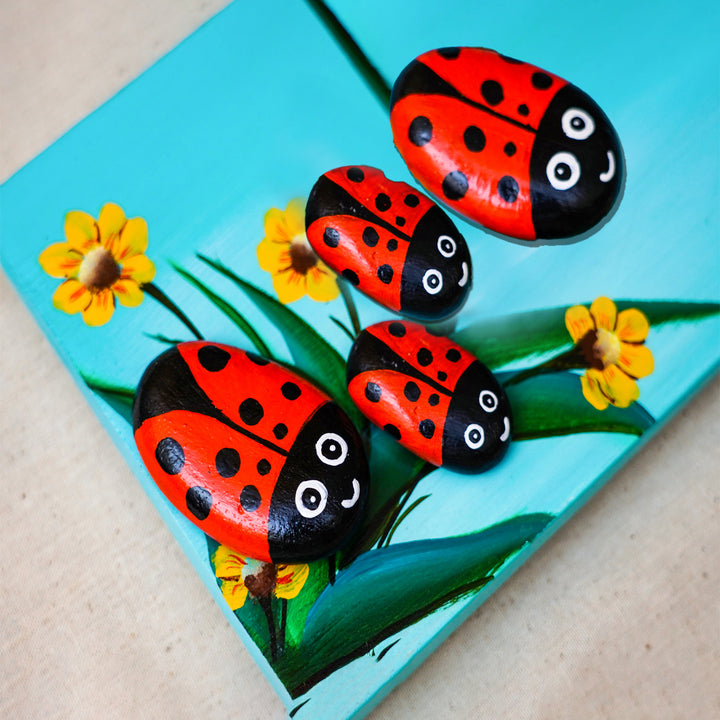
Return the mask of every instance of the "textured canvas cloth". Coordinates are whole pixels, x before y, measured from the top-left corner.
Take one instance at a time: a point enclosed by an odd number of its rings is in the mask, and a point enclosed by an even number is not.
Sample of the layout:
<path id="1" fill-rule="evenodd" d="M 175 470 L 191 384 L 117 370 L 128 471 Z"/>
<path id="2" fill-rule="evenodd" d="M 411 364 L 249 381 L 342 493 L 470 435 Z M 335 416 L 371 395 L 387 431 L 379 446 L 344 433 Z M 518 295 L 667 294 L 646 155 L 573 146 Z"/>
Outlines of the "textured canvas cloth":
<path id="1" fill-rule="evenodd" d="M 0 718 L 236 718 L 240 720 L 283 718 L 283 706 L 192 568 L 5 276 L 0 272 L 0 493 L 4 501 L 0 529 Z M 720 405 L 720 379 L 715 379 L 549 542 L 370 716 L 375 719 L 522 718 L 557 720 L 627 718 L 713 720 L 720 716 Z M 172 47 L 225 4 L 224 0 L 184 1 L 7 0 L 0 5 L 0 180 L 4 180 Z"/>

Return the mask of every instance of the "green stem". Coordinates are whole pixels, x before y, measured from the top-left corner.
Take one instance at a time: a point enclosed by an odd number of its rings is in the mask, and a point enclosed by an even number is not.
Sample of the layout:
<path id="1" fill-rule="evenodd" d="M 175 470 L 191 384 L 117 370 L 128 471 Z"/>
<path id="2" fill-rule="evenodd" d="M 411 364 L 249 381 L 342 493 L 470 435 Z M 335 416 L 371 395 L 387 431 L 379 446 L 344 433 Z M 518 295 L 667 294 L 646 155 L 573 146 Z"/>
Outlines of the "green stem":
<path id="1" fill-rule="evenodd" d="M 361 333 L 362 329 L 360 322 L 358 313 L 352 296 L 352 292 L 347 282 L 342 278 L 338 277 L 337 281 L 344 302 L 346 306 L 355 336 L 356 337 Z"/>
<path id="2" fill-rule="evenodd" d="M 363 78 L 380 103 L 387 111 L 390 107 L 391 88 L 336 16 L 327 6 L 323 0 L 307 0 L 309 5 L 324 24 Z"/>
<path id="3" fill-rule="evenodd" d="M 143 285 L 142 288 L 145 292 L 171 312 L 185 325 L 198 340 L 202 340 L 203 338 L 199 331 L 189 319 L 171 299 L 158 287 L 151 282 Z"/>
<path id="4" fill-rule="evenodd" d="M 547 374 L 565 370 L 588 368 L 587 361 L 582 353 L 581 348 L 577 345 L 569 350 L 549 359 L 543 363 L 526 369 L 513 374 L 501 384 L 505 387 L 517 384 L 532 377 L 543 374 Z"/>
<path id="5" fill-rule="evenodd" d="M 393 536 L 398 528 L 406 517 L 425 500 L 430 497 L 430 493 L 426 495 L 422 496 L 413 502 L 398 518 L 393 525 L 385 540 L 384 545 L 386 547 L 390 545 Z"/>
<path id="6" fill-rule="evenodd" d="M 271 659 L 274 663 L 277 659 L 278 652 L 277 643 L 277 639 L 275 625 L 270 598 L 264 596 L 257 599 L 264 613 L 268 624 L 269 640 Z"/>

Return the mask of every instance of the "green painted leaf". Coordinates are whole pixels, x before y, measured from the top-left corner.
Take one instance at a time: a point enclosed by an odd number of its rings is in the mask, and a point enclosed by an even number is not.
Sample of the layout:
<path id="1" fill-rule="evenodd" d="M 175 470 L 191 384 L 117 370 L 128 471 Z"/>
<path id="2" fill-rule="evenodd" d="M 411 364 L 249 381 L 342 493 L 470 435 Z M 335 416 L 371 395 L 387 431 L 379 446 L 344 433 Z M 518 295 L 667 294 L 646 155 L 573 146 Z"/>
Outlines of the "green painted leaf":
<path id="1" fill-rule="evenodd" d="M 499 566 L 543 530 L 553 517 L 547 514 L 531 514 L 513 518 L 481 531 L 463 536 L 403 543 L 371 551 L 361 556 L 347 569 L 338 575 L 336 582 L 321 594 L 307 617 L 303 638 L 298 648 L 290 648 L 278 658 L 274 668 L 293 697 L 300 695 L 338 668 L 365 654 L 373 647 L 439 609 L 475 592 L 490 580 Z"/>
<path id="2" fill-rule="evenodd" d="M 490 368 L 499 368 L 516 361 L 533 356 L 570 348 L 572 343 L 565 326 L 564 316 L 568 306 L 544 309 L 484 320 L 472 323 L 454 334 L 453 338 L 457 343 L 471 352 Z M 656 301 L 634 300 L 619 300 L 615 302 L 619 311 L 629 308 L 637 308 L 646 315 L 652 327 L 671 322 L 695 321 L 720 313 L 720 303 L 707 302 Z M 582 304 L 590 306 L 590 302 Z"/>
<path id="3" fill-rule="evenodd" d="M 653 417 L 637 402 L 626 408 L 609 407 L 602 411 L 597 410 L 584 398 L 579 375 L 567 372 L 537 375 L 505 388 L 513 411 L 513 440 L 524 440 L 586 432 L 613 432 L 640 435 L 654 423 Z M 498 374 L 498 379 L 501 383 L 512 374 Z"/>
<path id="4" fill-rule="evenodd" d="M 366 422 L 350 398 L 346 384 L 346 363 L 334 347 L 327 342 L 316 330 L 292 310 L 268 294 L 241 278 L 220 262 L 198 254 L 199 259 L 232 281 L 242 289 L 252 301 L 281 332 L 295 363 L 297 369 L 325 390 L 342 408 L 359 428 L 365 426 Z"/>
<path id="5" fill-rule="evenodd" d="M 135 394 L 135 389 L 114 385 L 94 378 L 88 375 L 82 374 L 82 377 L 88 388 L 101 398 L 132 426 L 133 405 Z"/>

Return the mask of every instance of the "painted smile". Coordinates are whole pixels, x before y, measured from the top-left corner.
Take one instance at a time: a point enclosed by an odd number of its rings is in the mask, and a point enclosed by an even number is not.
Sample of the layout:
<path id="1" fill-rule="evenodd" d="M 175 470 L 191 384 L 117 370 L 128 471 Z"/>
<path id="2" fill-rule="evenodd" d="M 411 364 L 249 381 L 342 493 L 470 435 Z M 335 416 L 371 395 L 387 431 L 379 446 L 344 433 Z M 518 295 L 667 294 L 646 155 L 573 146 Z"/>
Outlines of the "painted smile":
<path id="1" fill-rule="evenodd" d="M 467 284 L 469 276 L 469 270 L 467 262 L 462 262 L 462 266 L 463 274 L 461 278 L 458 282 L 459 287 L 463 287 Z"/>
<path id="2" fill-rule="evenodd" d="M 612 151 L 607 151 L 608 165 L 608 170 L 604 172 L 599 175 L 599 179 L 603 182 L 609 182 L 614 176 L 616 171 L 616 167 L 614 155 Z"/>
<path id="3" fill-rule="evenodd" d="M 504 419 L 504 432 L 500 437 L 500 441 L 505 442 L 509 439 L 510 435 L 510 424 L 509 417 L 505 416 Z"/>
<path id="4" fill-rule="evenodd" d="M 343 507 L 348 509 L 354 506 L 357 502 L 360 496 L 360 484 L 357 479 L 353 478 L 352 482 L 353 490 L 353 494 L 351 498 L 340 501 Z"/>

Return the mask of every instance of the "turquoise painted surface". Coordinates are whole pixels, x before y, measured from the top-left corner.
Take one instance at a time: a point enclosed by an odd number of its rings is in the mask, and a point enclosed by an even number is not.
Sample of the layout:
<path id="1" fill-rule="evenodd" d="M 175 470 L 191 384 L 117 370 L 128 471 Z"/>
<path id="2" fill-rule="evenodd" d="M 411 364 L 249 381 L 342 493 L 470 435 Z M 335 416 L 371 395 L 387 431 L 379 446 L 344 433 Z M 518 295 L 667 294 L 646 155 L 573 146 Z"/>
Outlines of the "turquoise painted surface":
<path id="1" fill-rule="evenodd" d="M 159 270 L 154 281 L 199 325 L 206 338 L 250 347 L 234 326 L 172 269 L 171 262 L 184 266 L 238 306 L 283 360 L 292 360 L 281 333 L 232 285 L 194 258 L 197 251 L 221 259 L 254 284 L 272 293 L 271 277 L 257 266 L 255 249 L 264 233 L 264 212 L 308 193 L 318 175 L 331 167 L 355 163 L 377 165 L 392 179 L 412 180 L 393 144 L 386 113 L 313 13 L 302 3 L 269 3 L 261 8 L 238 1 L 0 187 L 0 252 L 4 266 L 123 451 L 140 480 L 222 606 L 204 536 L 167 505 L 136 459 L 128 424 L 83 385 L 78 373 L 94 373 L 119 385 L 134 386 L 146 365 L 163 348 L 150 334 L 189 339 L 188 331 L 173 315 L 149 298 L 138 308 L 119 308 L 108 325 L 94 329 L 52 307 L 51 298 L 59 282 L 42 272 L 36 258 L 50 243 L 62 241 L 65 212 L 78 208 L 96 216 L 104 202 L 118 202 L 129 216 L 144 216 L 150 228 L 149 254 Z M 472 3 L 416 3 L 374 2 L 333 2 L 333 7 L 389 82 L 417 54 L 432 47 L 462 44 L 487 46 L 545 67 L 579 85 L 595 98 L 614 122 L 626 153 L 628 176 L 623 203 L 609 224 L 581 243 L 560 247 L 526 247 L 501 240 L 465 223 L 462 228 L 474 258 L 475 280 L 471 297 L 457 321 L 459 330 L 480 319 L 591 301 L 602 294 L 614 299 L 720 301 L 720 165 L 719 9 L 714 3 L 655 4 L 649 8 L 618 3 L 587 3 L 569 10 L 566 4 L 518 2 L 503 8 Z M 520 513 L 543 512 L 558 515 L 554 528 L 648 437 L 593 432 L 515 443 L 503 464 L 475 480 L 438 470 L 420 484 L 409 501 L 431 494 L 399 527 L 392 544 L 471 533 Z M 227 613 L 290 709 L 310 698 L 295 717 L 340 718 L 363 712 L 416 664 L 529 554 L 525 549 L 484 589 L 432 614 L 399 634 L 400 642 L 377 659 L 394 638 L 343 667 L 295 700 L 231 613 Z M 655 372 L 640 381 L 642 404 L 657 421 L 664 421 L 717 368 L 720 357 L 720 320 L 715 316 L 651 327 L 648 343 L 655 360 Z M 329 316 L 345 317 L 341 299 L 324 306 L 306 298 L 291 305 L 345 357 L 351 344 Z M 364 325 L 389 317 L 387 312 L 356 295 L 358 311 Z M 538 358 L 513 363 L 522 368 Z"/>

